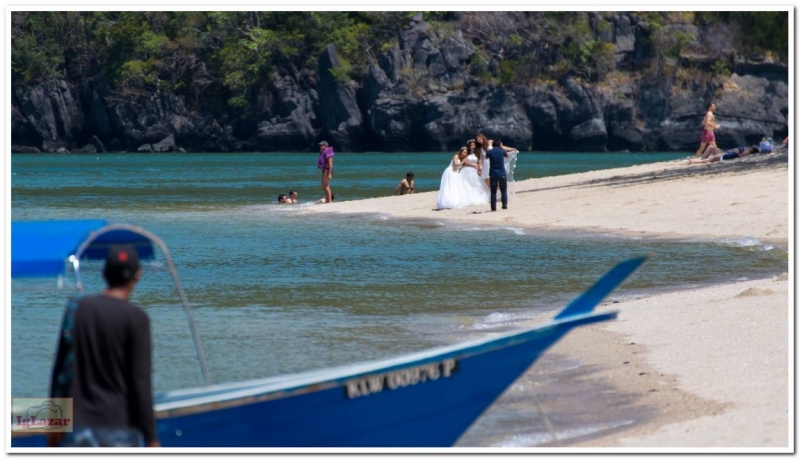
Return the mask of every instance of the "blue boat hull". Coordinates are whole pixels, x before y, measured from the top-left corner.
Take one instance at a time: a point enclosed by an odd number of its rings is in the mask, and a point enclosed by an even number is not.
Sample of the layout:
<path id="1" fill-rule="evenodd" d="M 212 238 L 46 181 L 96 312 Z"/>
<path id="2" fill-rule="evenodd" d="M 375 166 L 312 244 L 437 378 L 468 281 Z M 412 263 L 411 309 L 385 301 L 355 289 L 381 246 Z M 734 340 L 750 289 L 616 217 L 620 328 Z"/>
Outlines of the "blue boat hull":
<path id="1" fill-rule="evenodd" d="M 159 438 L 163 447 L 444 447 L 453 445 L 477 418 L 549 347 L 575 326 L 612 319 L 617 312 L 588 314 L 469 346 L 451 346 L 454 350 L 432 353 L 422 358 L 408 358 L 364 372 L 353 372 L 333 378 L 318 378 L 311 384 L 299 380 L 296 384 L 289 380 L 282 385 L 283 389 L 258 391 L 259 384 L 217 390 L 167 393 L 156 399 Z M 44 436 L 14 437 L 12 447 L 44 446 Z M 224 397 L 238 391 L 251 392 L 241 397 Z"/>

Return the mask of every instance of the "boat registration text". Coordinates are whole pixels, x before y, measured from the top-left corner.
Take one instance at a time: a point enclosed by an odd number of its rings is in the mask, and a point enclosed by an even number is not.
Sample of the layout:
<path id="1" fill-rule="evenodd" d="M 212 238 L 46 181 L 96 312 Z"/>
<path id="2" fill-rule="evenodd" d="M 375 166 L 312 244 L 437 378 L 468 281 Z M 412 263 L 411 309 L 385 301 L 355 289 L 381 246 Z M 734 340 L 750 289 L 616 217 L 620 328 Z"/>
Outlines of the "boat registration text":
<path id="1" fill-rule="evenodd" d="M 380 392 L 387 388 L 391 390 L 449 377 L 456 372 L 456 359 L 447 359 L 446 360 L 401 370 L 356 379 L 345 382 L 345 394 L 350 399 Z"/>

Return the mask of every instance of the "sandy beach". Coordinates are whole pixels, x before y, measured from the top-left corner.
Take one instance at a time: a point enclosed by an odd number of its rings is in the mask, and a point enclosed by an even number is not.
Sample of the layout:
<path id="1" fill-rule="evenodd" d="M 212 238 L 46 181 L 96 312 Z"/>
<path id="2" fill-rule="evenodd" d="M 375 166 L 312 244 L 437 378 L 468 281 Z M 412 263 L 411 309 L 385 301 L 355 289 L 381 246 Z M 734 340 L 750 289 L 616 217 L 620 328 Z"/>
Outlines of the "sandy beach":
<path id="1" fill-rule="evenodd" d="M 576 443 L 544 445 L 549 446 L 621 448 L 620 452 L 659 447 L 659 451 L 685 451 L 689 448 L 712 448 L 713 452 L 743 447 L 739 451 L 791 452 L 793 427 L 793 349 L 788 344 L 795 318 L 792 307 L 793 272 L 768 279 L 756 279 L 703 287 L 689 286 L 685 289 L 600 305 L 621 310 L 617 321 L 577 329 L 549 351 L 571 356 L 600 369 L 591 376 L 612 383 L 619 390 L 636 395 L 636 403 L 656 408 L 658 414 L 650 421 Z M 713 240 L 748 237 L 779 245 L 775 250 L 788 250 L 790 228 L 789 163 L 786 152 L 706 165 L 687 165 L 684 160 L 512 182 L 509 209 L 490 212 L 488 206 L 435 211 L 437 191 L 308 207 L 304 212 L 325 212 L 383 214 L 395 218 L 432 219 L 548 230 L 609 233 L 631 236 Z"/>

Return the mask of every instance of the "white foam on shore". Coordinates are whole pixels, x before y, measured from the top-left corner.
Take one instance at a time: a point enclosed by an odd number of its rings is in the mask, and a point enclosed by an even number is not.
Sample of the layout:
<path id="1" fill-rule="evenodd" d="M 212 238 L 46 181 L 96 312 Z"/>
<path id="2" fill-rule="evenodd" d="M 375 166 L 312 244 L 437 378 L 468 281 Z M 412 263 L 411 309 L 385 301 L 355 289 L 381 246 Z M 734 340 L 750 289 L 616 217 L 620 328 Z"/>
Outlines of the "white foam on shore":
<path id="1" fill-rule="evenodd" d="M 555 441 L 561 441 L 580 437 L 633 424 L 634 420 L 625 420 L 617 422 L 602 424 L 597 424 L 563 430 L 554 433 L 555 437 L 547 432 L 532 434 L 519 434 L 511 436 L 490 445 L 492 447 L 518 447 L 535 446 Z"/>
<path id="2" fill-rule="evenodd" d="M 504 328 L 517 326 L 521 323 L 538 317 L 542 315 L 542 312 L 530 311 L 525 312 L 518 312 L 514 313 L 502 312 L 494 312 L 470 325 L 465 328 L 472 330 L 484 330 L 488 331 L 499 328 Z"/>
<path id="3" fill-rule="evenodd" d="M 526 234 L 523 228 L 515 227 L 492 227 L 488 226 L 482 227 L 456 227 L 451 228 L 457 231 L 478 232 L 500 231 L 502 230 L 506 231 L 510 231 L 518 235 L 526 235 Z"/>
<path id="4" fill-rule="evenodd" d="M 762 251 L 769 251 L 774 249 L 774 246 L 769 244 L 763 243 L 756 238 L 751 236 L 746 236 L 741 238 L 733 238 L 717 239 L 714 241 L 723 245 L 735 247 L 752 247 Z"/>

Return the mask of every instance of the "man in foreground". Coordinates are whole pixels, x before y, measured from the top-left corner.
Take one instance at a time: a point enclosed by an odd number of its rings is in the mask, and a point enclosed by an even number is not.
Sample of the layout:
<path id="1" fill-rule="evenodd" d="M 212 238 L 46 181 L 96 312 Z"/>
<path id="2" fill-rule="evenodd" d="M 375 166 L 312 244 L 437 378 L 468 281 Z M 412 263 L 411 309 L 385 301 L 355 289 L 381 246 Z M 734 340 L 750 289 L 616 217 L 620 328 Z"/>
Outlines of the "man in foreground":
<path id="1" fill-rule="evenodd" d="M 72 397 L 75 431 L 68 434 L 48 434 L 48 446 L 57 446 L 65 440 L 63 446 L 81 447 L 136 446 L 160 446 L 157 438 L 151 388 L 151 345 L 149 319 L 143 310 L 128 301 L 142 275 L 137 252 L 129 246 L 112 246 L 108 252 L 103 273 L 107 286 L 103 294 L 85 297 L 70 303 L 65 313 L 51 381 L 50 397 Z"/>

